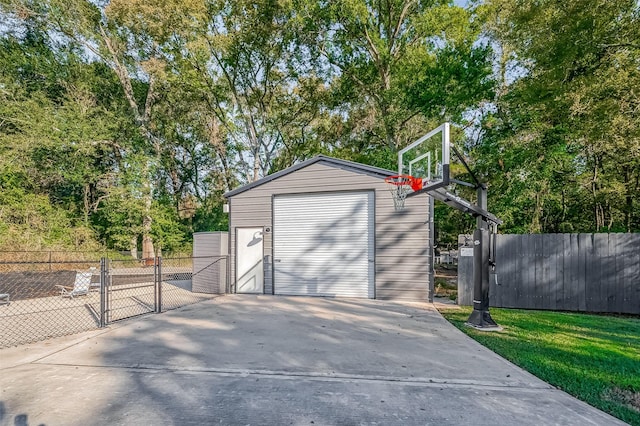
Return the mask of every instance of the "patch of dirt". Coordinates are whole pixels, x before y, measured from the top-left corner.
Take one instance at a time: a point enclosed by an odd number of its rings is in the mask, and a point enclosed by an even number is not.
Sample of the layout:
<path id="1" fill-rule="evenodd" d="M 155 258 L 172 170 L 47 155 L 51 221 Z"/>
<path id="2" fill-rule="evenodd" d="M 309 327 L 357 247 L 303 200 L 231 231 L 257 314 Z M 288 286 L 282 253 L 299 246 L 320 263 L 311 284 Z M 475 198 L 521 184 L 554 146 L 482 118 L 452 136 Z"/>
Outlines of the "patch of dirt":
<path id="1" fill-rule="evenodd" d="M 438 264 L 434 267 L 436 275 L 439 276 L 450 278 L 457 277 L 457 265 L 449 264 Z"/>
<path id="2" fill-rule="evenodd" d="M 441 278 L 446 280 L 449 282 L 457 282 L 457 277 L 458 273 L 457 269 L 457 265 L 452 265 L 440 264 L 435 266 L 434 270 L 436 278 Z"/>
<path id="3" fill-rule="evenodd" d="M 457 287 L 457 265 L 443 264 L 435 265 L 435 277 L 434 296 L 439 297 L 447 298 L 453 301 L 457 299 L 458 288 Z"/>
<path id="4" fill-rule="evenodd" d="M 10 295 L 12 301 L 53 296 L 60 294 L 60 290 L 55 287 L 56 284 L 66 286 L 73 286 L 76 274 L 76 271 L 65 270 L 67 271 L 35 272 L 28 271 L 0 273 L 0 293 L 6 293 Z"/>
<path id="5" fill-rule="evenodd" d="M 611 401 L 624 405 L 632 410 L 640 413 L 640 392 L 634 392 L 630 390 L 622 389 L 618 388 L 614 388 L 605 392 L 604 399 Z"/>
<path id="6" fill-rule="evenodd" d="M 445 297 L 454 300 L 457 298 L 457 292 L 458 294 L 457 286 L 454 288 L 450 288 L 449 286 L 440 284 L 441 283 L 437 283 L 435 286 L 434 291 L 434 296 L 437 297 Z"/>

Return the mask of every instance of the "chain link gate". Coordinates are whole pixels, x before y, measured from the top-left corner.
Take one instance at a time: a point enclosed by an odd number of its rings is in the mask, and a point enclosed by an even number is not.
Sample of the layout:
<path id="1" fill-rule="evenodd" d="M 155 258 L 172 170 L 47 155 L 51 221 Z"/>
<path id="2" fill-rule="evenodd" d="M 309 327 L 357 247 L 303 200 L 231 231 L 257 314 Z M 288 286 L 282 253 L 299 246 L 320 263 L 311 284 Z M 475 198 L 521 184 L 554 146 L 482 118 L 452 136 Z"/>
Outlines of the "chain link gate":
<path id="1" fill-rule="evenodd" d="M 182 257 L 178 258 L 157 258 L 158 274 L 158 297 L 157 306 L 158 312 L 163 312 L 191 304 L 206 300 L 212 297 L 212 293 L 217 293 L 224 292 L 224 287 L 221 292 L 216 288 L 204 288 L 200 285 L 201 277 L 209 271 L 214 271 L 218 266 L 213 258 L 204 258 L 206 265 L 203 272 L 198 265 L 198 261 L 202 261 L 203 258 Z M 212 272 L 209 277 L 203 277 L 209 279 L 209 283 L 214 283 L 215 279 Z M 226 277 L 226 268 L 223 269 Z"/>
<path id="2" fill-rule="evenodd" d="M 150 313 L 156 312 L 158 285 L 157 271 L 159 263 L 156 259 L 133 260 L 107 260 L 105 287 L 105 311 L 106 325 L 118 321 Z"/>
<path id="3" fill-rule="evenodd" d="M 225 291 L 228 261 L 227 256 L 166 258 L 116 260 L 103 257 L 99 260 L 56 261 L 50 257 L 43 261 L 29 259 L 0 262 L 0 348 L 9 347 L 100 328 L 115 322 L 152 313 L 159 313 L 209 299 Z"/>

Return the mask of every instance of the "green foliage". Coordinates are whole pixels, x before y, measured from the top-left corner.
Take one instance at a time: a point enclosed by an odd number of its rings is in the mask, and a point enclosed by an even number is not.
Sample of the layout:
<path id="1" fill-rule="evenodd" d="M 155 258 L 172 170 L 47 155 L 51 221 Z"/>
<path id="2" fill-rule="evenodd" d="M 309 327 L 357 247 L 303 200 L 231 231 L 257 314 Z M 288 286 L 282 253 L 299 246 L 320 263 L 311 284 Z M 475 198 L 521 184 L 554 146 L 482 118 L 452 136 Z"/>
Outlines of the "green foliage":
<path id="1" fill-rule="evenodd" d="M 223 194 L 212 194 L 206 199 L 204 201 L 195 213 L 193 220 L 193 231 L 196 232 L 219 231 L 226 231 L 230 228 L 228 223 L 229 215 L 223 212 L 223 205 L 224 203 L 221 196 Z"/>
<path id="2" fill-rule="evenodd" d="M 190 235 L 189 228 L 182 223 L 175 209 L 165 203 L 156 201 L 152 207 L 152 213 L 154 220 L 152 224 L 152 234 L 157 247 L 164 251 L 177 253 L 186 251 L 187 235 Z"/>
<path id="3" fill-rule="evenodd" d="M 506 230 L 518 232 L 565 232 L 640 231 L 640 186 L 640 133 L 637 124 L 639 99 L 636 89 L 640 83 L 640 72 L 637 65 L 639 51 L 640 26 L 637 1 L 576 0 L 571 2 L 552 0 L 529 3 L 512 0 L 493 0 L 486 7 L 494 17 L 489 22 L 490 34 L 502 47 L 503 56 L 501 64 L 519 67 L 520 78 L 510 84 L 504 81 L 493 113 L 486 116 L 484 123 L 484 137 L 475 154 L 481 168 L 491 182 L 496 208 L 507 220 Z"/>
<path id="4" fill-rule="evenodd" d="M 640 391 L 640 354 L 637 349 L 640 345 L 640 320 L 636 318 L 627 318 L 566 313 L 497 309 L 491 309 L 492 317 L 505 331 L 498 333 L 485 333 L 463 326 L 472 309 L 465 308 L 458 310 L 444 310 L 442 314 L 458 328 L 495 352 L 547 382 L 580 399 L 631 424 L 640 425 L 640 407 L 637 402 Z"/>
<path id="5" fill-rule="evenodd" d="M 474 218 L 437 201 L 434 206 L 434 220 L 436 235 L 436 248 L 441 249 L 456 249 L 458 242 L 458 235 L 463 234 L 472 234 L 476 226 L 476 222 Z"/>
<path id="6" fill-rule="evenodd" d="M 72 218 L 62 209 L 51 205 L 47 196 L 26 193 L 22 188 L 5 185 L 0 185 L 0 244 L 0 250 L 9 250 L 26 249 L 30 250 L 53 249 L 93 250 L 97 248 L 93 230 L 82 225 L 72 226 Z"/>
<path id="7" fill-rule="evenodd" d="M 153 240 L 165 250 L 183 250 L 193 231 L 226 230 L 228 218 L 221 210 L 225 191 L 321 153 L 394 170 L 396 151 L 447 119 L 454 122 L 457 141 L 476 128 L 478 137 L 458 144 L 480 176 L 489 183 L 489 208 L 505 221 L 504 232 L 638 231 L 640 227 L 640 159 L 638 38 L 638 4 L 631 0 L 546 0 L 535 2 L 492 0 L 465 9 L 447 1 L 391 1 L 384 3 L 362 0 L 276 2 L 265 0 L 199 0 L 177 1 L 113 0 L 107 3 L 78 0 L 0 0 L 0 15 L 5 23 L 0 34 L 0 241 L 18 248 L 89 247 L 129 250 Z M 469 232 L 474 220 L 445 206 L 435 207 L 441 246 L 455 243 L 457 233 Z M 475 194 L 456 187 L 465 197 L 473 199 Z"/>
<path id="8" fill-rule="evenodd" d="M 462 122 L 463 114 L 470 108 L 478 106 L 481 102 L 493 99 L 493 82 L 490 58 L 491 50 L 487 47 L 475 47 L 467 46 L 448 46 L 436 52 L 435 59 L 426 60 L 416 65 L 409 65 L 405 77 L 408 81 L 403 82 L 406 88 L 408 102 L 428 117 L 439 117 L 443 115 L 456 122 Z"/>
<path id="9" fill-rule="evenodd" d="M 92 219 L 93 225 L 101 237 L 102 242 L 106 247 L 122 251 L 129 250 L 132 246 L 131 241 L 138 241 L 138 236 L 142 231 L 142 218 L 138 213 L 143 207 L 139 199 L 128 197 L 125 191 L 117 189 L 112 191 L 106 199 L 101 204 L 101 208 L 93 215 Z"/>
<path id="10" fill-rule="evenodd" d="M 0 203 L 3 207 L 2 221 L 2 248 L 58 248 L 91 249 L 97 246 L 94 233 L 86 220 L 87 207 L 83 202 L 84 189 L 97 181 L 99 169 L 91 168 L 86 159 L 93 157 L 93 162 L 99 163 L 92 140 L 102 137 L 103 119 L 86 92 L 78 91 L 72 98 L 65 88 L 75 68 L 72 52 L 66 52 L 58 58 L 47 44 L 46 38 L 34 29 L 28 27 L 23 41 L 9 37 L 1 40 L 4 49 L 0 49 L 0 61 L 11 65 L 2 68 L 0 98 L 0 143 L 2 154 L 0 161 Z"/>
<path id="11" fill-rule="evenodd" d="M 326 8 L 317 2 L 302 2 L 301 15 L 306 17 L 308 24 L 304 30 L 313 36 L 303 39 L 332 83 L 334 110 L 342 120 L 334 136 L 339 155 L 380 165 L 388 161 L 378 161 L 382 155 L 394 153 L 414 140 L 443 120 L 460 119 L 462 113 L 482 100 L 490 99 L 491 80 L 487 49 L 473 47 L 478 35 L 478 27 L 472 23 L 473 12 L 444 2 L 418 2 L 392 1 L 384 4 L 365 0 L 333 1 Z"/>

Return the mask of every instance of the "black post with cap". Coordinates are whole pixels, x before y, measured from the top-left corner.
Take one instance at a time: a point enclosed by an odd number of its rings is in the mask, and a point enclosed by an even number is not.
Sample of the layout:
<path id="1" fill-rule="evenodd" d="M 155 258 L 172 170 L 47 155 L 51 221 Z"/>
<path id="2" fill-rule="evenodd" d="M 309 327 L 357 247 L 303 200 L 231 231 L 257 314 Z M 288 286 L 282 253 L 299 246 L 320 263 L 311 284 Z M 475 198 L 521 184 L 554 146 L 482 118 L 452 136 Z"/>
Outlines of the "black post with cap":
<path id="1" fill-rule="evenodd" d="M 473 273 L 474 290 L 473 293 L 473 310 L 465 324 L 474 328 L 485 330 L 495 330 L 500 328 L 491 317 L 489 309 L 489 279 L 491 263 L 490 254 L 490 233 L 489 224 L 485 217 L 479 215 L 476 219 L 476 228 L 473 235 L 474 254 Z M 477 206 L 483 210 L 487 211 L 487 189 L 485 184 L 479 184 L 477 188 Z"/>

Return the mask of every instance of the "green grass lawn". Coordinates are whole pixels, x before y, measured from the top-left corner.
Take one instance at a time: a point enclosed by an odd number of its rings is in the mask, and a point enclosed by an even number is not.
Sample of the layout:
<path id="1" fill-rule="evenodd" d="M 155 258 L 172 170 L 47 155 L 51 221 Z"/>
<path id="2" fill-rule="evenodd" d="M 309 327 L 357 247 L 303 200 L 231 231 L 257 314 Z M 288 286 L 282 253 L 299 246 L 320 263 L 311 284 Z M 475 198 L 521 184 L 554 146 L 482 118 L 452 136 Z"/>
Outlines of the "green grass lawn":
<path id="1" fill-rule="evenodd" d="M 478 331 L 463 325 L 470 313 L 471 308 L 441 310 L 444 317 L 464 332 L 488 348 L 547 382 L 586 402 L 631 424 L 640 426 L 640 319 L 619 317 L 543 311 L 530 311 L 510 309 L 491 309 L 491 316 L 505 331 L 491 333 Z"/>

